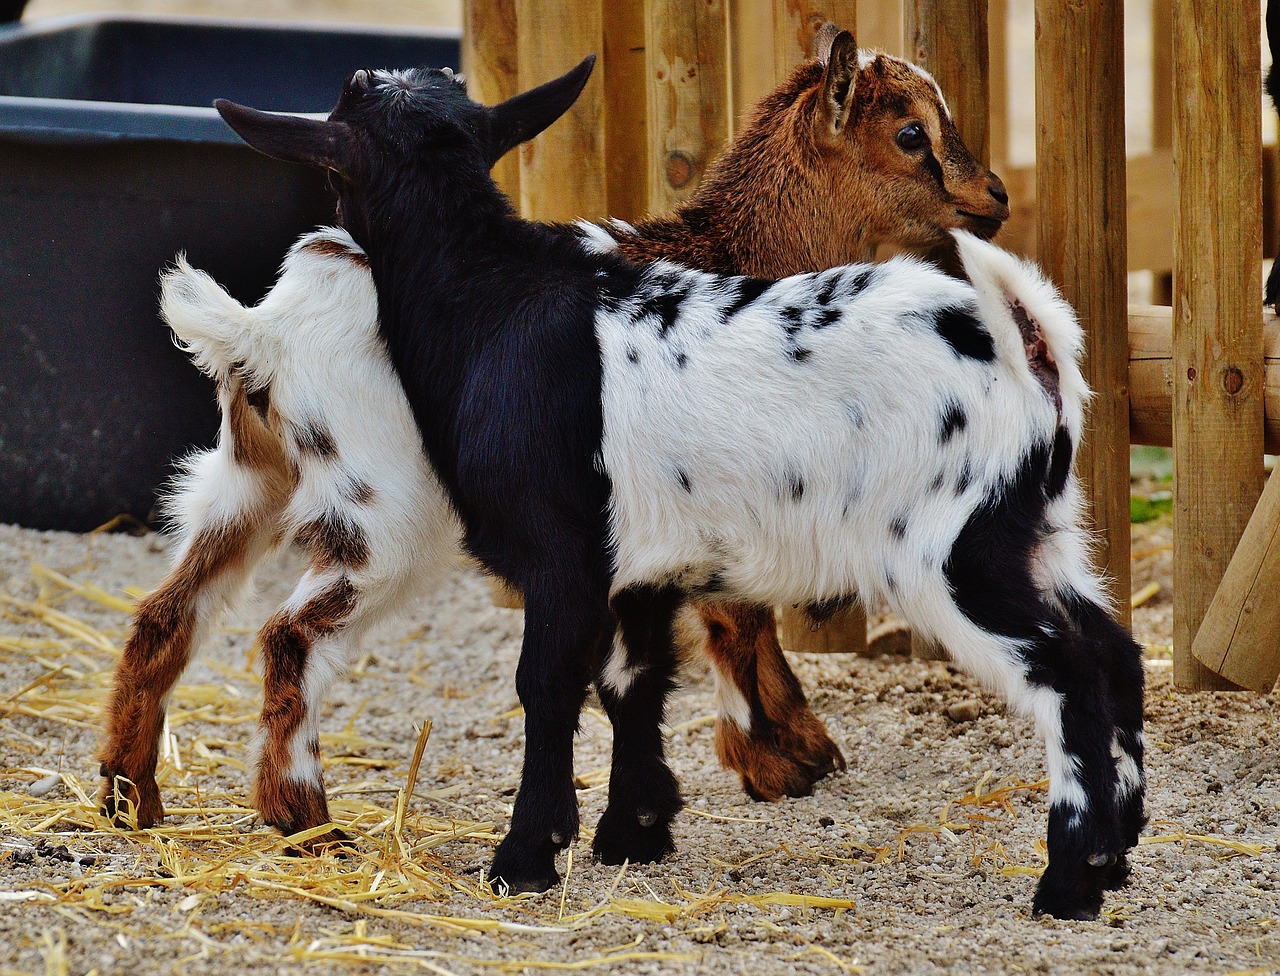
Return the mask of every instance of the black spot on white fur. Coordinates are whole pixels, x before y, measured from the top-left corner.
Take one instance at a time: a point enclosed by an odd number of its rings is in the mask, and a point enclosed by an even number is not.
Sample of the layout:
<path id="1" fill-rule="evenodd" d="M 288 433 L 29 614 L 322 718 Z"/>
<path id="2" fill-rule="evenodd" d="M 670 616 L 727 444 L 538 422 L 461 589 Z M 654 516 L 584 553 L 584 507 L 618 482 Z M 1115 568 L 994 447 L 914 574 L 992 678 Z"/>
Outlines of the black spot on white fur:
<path id="1" fill-rule="evenodd" d="M 908 521 L 906 515 L 899 515 L 890 523 L 890 532 L 893 537 L 898 540 L 904 539 L 906 535 L 908 525 Z"/>
<path id="2" fill-rule="evenodd" d="M 691 482 L 687 473 L 682 467 L 677 466 L 675 470 L 678 483 L 688 493 L 692 492 Z"/>
<path id="3" fill-rule="evenodd" d="M 759 299 L 775 282 L 764 279 L 745 277 L 738 280 L 738 290 L 736 298 L 725 309 L 723 314 L 726 320 L 747 306 Z"/>
<path id="4" fill-rule="evenodd" d="M 946 405 L 940 423 L 939 442 L 944 445 L 949 442 L 955 434 L 964 430 L 968 422 L 967 416 L 962 406 L 954 400 L 949 400 Z"/>
<path id="5" fill-rule="evenodd" d="M 933 313 L 934 327 L 942 338 L 950 345 L 957 355 L 985 362 L 991 362 L 995 357 L 994 341 L 984 325 L 967 309 L 952 307 Z"/>

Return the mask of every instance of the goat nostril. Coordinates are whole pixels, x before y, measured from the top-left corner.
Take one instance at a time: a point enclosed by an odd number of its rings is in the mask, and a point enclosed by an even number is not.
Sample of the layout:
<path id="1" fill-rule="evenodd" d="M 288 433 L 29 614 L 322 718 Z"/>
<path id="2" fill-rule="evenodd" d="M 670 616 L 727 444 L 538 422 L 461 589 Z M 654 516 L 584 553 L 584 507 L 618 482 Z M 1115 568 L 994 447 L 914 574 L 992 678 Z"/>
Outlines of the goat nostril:
<path id="1" fill-rule="evenodd" d="M 989 187 L 990 195 L 999 203 L 1003 205 L 1007 205 L 1009 200 L 1008 193 L 1002 185 L 993 185 Z"/>

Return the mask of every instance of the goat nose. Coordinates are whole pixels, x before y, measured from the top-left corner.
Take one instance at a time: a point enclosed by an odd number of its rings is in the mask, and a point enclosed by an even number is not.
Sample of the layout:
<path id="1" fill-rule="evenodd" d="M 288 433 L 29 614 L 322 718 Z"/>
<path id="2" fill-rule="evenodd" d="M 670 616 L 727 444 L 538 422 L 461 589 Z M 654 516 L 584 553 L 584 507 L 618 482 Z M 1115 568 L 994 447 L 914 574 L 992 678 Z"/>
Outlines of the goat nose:
<path id="1" fill-rule="evenodd" d="M 997 178 L 993 178 L 993 182 L 989 186 L 990 195 L 1001 205 L 1007 205 L 1009 199 L 1008 194 L 1002 182 Z"/>

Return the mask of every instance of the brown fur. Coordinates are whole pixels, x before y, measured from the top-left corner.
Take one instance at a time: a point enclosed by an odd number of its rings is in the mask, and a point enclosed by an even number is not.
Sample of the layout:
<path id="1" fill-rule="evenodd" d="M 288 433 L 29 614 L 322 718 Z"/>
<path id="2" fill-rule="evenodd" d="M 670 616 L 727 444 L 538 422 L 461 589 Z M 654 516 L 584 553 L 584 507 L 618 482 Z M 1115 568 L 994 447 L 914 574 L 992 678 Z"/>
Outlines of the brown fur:
<path id="1" fill-rule="evenodd" d="M 971 155 L 930 83 L 901 61 L 879 56 L 859 71 L 853 38 L 826 29 L 826 60 L 802 64 L 786 83 L 759 103 L 745 129 L 713 165 L 699 191 L 670 217 L 642 221 L 634 235 L 616 233 L 620 252 L 636 262 L 665 258 L 705 270 L 774 278 L 863 260 L 868 249 L 882 243 L 906 247 L 930 247 L 947 240 L 946 231 L 958 226 L 990 238 L 1009 214 L 1002 182 Z M 705 603 L 697 607 L 709 634 L 707 649 L 725 676 L 732 675 L 753 716 L 749 733 L 724 720 L 717 724 L 717 749 L 722 765 L 740 772 L 746 792 L 760 800 L 810 793 L 814 781 L 845 764 L 841 753 L 811 709 L 779 646 L 773 613 L 770 607 Z M 914 121 L 928 134 L 928 148 L 909 153 L 896 143 L 897 133 Z"/>
<path id="2" fill-rule="evenodd" d="M 328 256 L 344 257 L 365 268 L 369 267 L 368 257 L 361 251 L 353 251 L 343 246 L 338 242 L 326 238 L 314 240 L 305 245 L 304 249 L 317 254 Z"/>
<path id="3" fill-rule="evenodd" d="M 707 632 L 706 649 L 723 675 L 731 677 L 751 709 L 751 728 L 748 733 L 727 719 L 716 723 L 716 749 L 722 765 L 741 773 L 744 790 L 754 799 L 774 801 L 786 796 L 808 795 L 814 783 L 831 772 L 845 769 L 845 760 L 822 723 L 811 710 L 801 686 L 786 661 L 777 639 L 776 622 L 771 608 L 744 604 L 706 603 L 695 607 Z"/>
<path id="4" fill-rule="evenodd" d="M 334 564 L 346 566 L 356 569 L 362 568 L 368 561 L 370 554 L 368 543 L 359 528 L 331 513 L 304 525 L 296 533 L 295 540 L 299 546 L 306 550 L 317 563 L 329 565 Z"/>
<path id="5" fill-rule="evenodd" d="M 303 679 L 307 657 L 314 640 L 337 631 L 355 607 L 356 595 L 351 583 L 343 578 L 292 613 L 278 612 L 264 627 L 260 637 L 264 660 L 264 701 L 260 719 L 265 736 L 253 799 L 265 822 L 274 826 L 287 835 L 329 822 L 327 802 L 322 782 L 299 783 L 286 776 L 291 766 L 290 741 L 306 719 L 306 704 L 303 693 Z M 332 832 L 308 843 L 309 847 L 342 839 Z M 310 743 L 313 754 L 319 758 L 319 740 Z"/>

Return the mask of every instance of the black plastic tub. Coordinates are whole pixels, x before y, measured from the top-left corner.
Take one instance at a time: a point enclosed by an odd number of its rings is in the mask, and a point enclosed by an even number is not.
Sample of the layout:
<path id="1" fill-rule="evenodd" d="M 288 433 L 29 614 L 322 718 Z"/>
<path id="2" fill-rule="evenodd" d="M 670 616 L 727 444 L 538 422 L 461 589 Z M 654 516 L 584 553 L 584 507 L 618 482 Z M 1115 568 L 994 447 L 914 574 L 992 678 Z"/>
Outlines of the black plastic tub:
<path id="1" fill-rule="evenodd" d="M 345 75 L 359 67 L 459 66 L 457 33 L 112 16 L 0 26 L 0 520 L 40 528 L 89 530 L 122 513 L 147 520 L 173 462 L 191 447 L 212 444 L 218 423 L 212 387 L 174 346 L 156 311 L 158 273 L 180 249 L 245 303 L 263 296 L 292 240 L 307 229 L 333 220 L 333 203 L 321 173 L 263 158 L 241 143 L 210 106 L 222 96 L 268 110 L 325 113 L 333 106 Z"/>

